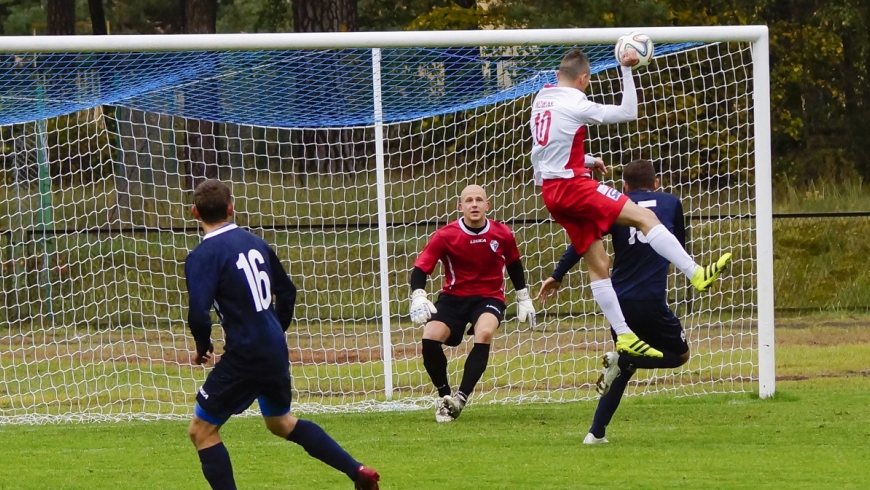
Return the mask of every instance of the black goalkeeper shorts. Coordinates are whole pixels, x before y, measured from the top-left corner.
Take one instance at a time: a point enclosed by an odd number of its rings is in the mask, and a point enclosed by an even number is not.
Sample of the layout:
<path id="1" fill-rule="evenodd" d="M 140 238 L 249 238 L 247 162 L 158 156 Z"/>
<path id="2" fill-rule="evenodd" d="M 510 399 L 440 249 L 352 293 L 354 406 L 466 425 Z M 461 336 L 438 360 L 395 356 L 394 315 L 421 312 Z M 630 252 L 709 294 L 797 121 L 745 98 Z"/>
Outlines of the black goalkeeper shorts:
<path id="1" fill-rule="evenodd" d="M 458 346 L 461 342 L 468 326 L 467 335 L 474 335 L 474 326 L 483 313 L 492 313 L 501 324 L 506 307 L 505 303 L 499 299 L 476 296 L 456 296 L 444 293 L 440 293 L 435 305 L 437 312 L 432 315 L 430 321 L 439 321 L 447 325 L 450 330 L 450 335 L 444 344 L 450 346 Z"/>

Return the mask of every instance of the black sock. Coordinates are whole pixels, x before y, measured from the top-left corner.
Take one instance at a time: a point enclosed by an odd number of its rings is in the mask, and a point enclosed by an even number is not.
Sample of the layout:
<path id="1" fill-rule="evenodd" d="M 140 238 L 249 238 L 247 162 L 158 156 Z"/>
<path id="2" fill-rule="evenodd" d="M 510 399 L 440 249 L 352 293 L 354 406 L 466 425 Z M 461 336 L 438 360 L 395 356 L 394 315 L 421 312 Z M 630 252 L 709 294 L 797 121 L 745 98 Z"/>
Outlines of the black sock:
<path id="1" fill-rule="evenodd" d="M 684 364 L 681 356 L 669 351 L 663 351 L 663 358 L 656 358 L 644 356 L 634 356 L 626 354 L 620 354 L 618 364 L 621 369 L 638 369 L 677 368 Z"/>
<path id="2" fill-rule="evenodd" d="M 459 390 L 467 398 L 472 392 L 485 371 L 487 366 L 490 350 L 490 344 L 479 343 L 475 343 L 467 358 L 462 379 Z"/>
<path id="3" fill-rule="evenodd" d="M 629 381 L 635 371 L 630 369 L 621 369 L 620 375 L 614 380 L 607 394 L 600 398 L 593 420 L 592 425 L 589 432 L 596 438 L 601 438 L 605 436 L 605 431 L 617 409 Z"/>
<path id="4" fill-rule="evenodd" d="M 227 450 L 224 444 L 221 442 L 216 445 L 198 451 L 199 458 L 201 462 L 202 470 L 203 474 L 213 490 L 235 490 L 237 489 L 234 479 L 231 461 Z"/>
<path id="5" fill-rule="evenodd" d="M 429 339 L 422 339 L 422 346 L 423 364 L 433 383 L 436 387 L 440 398 L 451 394 L 447 376 L 447 366 L 448 362 L 442 346 L 442 342 Z"/>
<path id="6" fill-rule="evenodd" d="M 287 440 L 298 444 L 311 456 L 346 474 L 351 480 L 356 481 L 361 464 L 353 458 L 318 425 L 312 422 L 300 419 L 291 433 L 287 436 Z"/>

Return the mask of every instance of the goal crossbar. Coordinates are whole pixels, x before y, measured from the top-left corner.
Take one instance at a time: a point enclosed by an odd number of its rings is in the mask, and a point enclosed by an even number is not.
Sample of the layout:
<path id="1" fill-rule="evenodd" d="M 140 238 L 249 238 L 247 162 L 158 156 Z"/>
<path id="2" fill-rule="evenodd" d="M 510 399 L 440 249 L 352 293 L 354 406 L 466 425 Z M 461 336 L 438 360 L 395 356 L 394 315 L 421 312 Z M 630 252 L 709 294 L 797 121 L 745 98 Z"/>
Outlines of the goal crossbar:
<path id="1" fill-rule="evenodd" d="M 642 27 L 624 28 L 500 30 L 371 32 L 311 33 L 210 34 L 90 36 L 3 36 L 0 40 L 0 52 L 13 53 L 54 52 L 90 52 L 244 50 L 364 48 L 478 46 L 608 43 L 621 36 L 635 31 L 643 31 L 658 43 L 663 42 L 756 42 L 767 39 L 768 31 L 767 26 L 693 26 L 689 27 Z"/>

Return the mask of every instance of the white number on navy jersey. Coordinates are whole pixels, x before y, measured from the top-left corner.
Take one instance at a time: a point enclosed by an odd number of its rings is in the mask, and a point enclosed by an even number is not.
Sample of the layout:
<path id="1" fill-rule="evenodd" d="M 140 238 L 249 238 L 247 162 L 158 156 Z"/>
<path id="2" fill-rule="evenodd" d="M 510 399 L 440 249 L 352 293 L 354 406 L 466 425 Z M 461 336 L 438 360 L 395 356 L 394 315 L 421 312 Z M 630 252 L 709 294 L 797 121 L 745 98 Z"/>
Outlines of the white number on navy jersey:
<path id="1" fill-rule="evenodd" d="M 251 249 L 248 253 L 246 258 L 245 253 L 240 253 L 236 264 L 239 269 L 243 270 L 249 285 L 256 311 L 262 311 L 268 308 L 271 303 L 271 285 L 268 273 L 259 269 L 258 264 L 264 264 L 265 262 L 261 253 L 255 249 Z"/>
<path id="2" fill-rule="evenodd" d="M 647 243 L 647 239 L 645 235 L 634 227 L 630 227 L 629 234 L 628 242 L 631 246 L 637 242 L 643 243 Z M 638 206 L 646 208 L 651 208 L 656 207 L 656 200 L 638 201 Z"/>

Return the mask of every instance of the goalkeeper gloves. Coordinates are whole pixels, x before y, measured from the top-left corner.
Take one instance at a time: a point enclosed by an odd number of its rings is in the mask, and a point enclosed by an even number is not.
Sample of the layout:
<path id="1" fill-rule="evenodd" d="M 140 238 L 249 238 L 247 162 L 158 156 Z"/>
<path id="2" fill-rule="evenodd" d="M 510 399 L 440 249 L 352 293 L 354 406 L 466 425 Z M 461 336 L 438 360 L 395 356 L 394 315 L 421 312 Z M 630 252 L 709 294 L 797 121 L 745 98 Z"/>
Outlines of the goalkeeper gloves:
<path id="1" fill-rule="evenodd" d="M 528 320 L 530 327 L 534 328 L 536 323 L 535 314 L 535 310 L 528 290 L 526 288 L 516 291 L 517 309 L 517 317 L 520 322 L 524 322 Z"/>
<path id="2" fill-rule="evenodd" d="M 430 319 L 432 314 L 437 312 L 437 310 L 431 301 L 428 300 L 426 291 L 422 289 L 418 289 L 413 291 L 410 297 L 410 315 L 412 322 L 419 325 L 423 325 Z"/>

